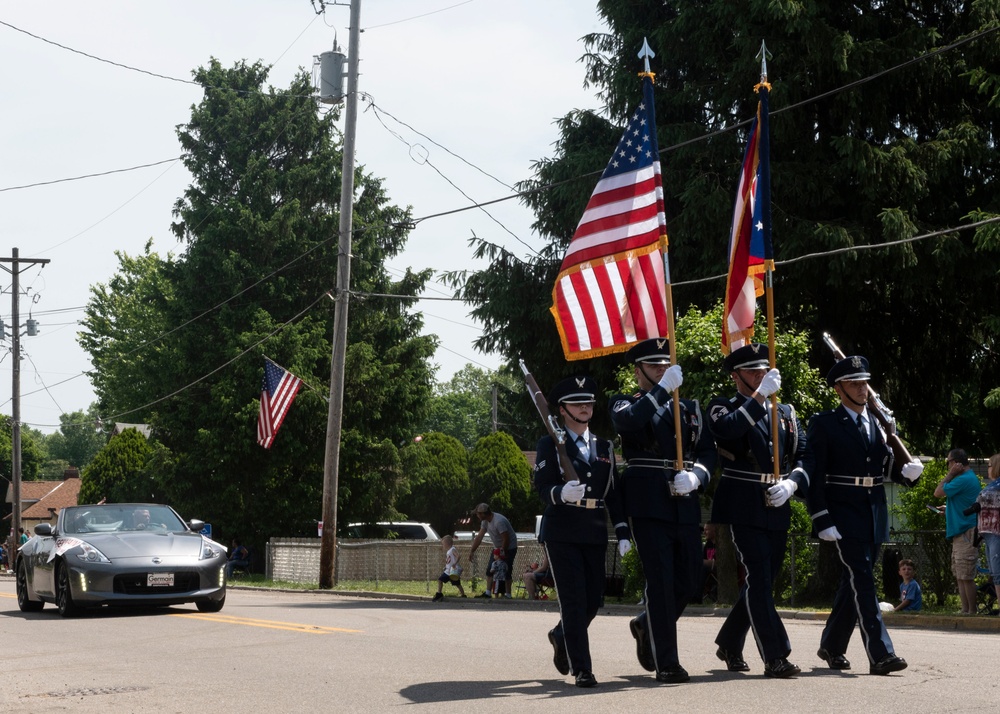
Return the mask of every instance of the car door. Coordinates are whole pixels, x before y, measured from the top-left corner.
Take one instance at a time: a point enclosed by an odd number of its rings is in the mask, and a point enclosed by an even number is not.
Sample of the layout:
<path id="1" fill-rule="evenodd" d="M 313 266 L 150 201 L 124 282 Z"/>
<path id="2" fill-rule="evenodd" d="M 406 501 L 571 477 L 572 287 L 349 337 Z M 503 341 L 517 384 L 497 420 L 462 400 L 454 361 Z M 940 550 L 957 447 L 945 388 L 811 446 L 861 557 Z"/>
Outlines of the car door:
<path id="1" fill-rule="evenodd" d="M 54 575 L 55 553 L 57 537 L 51 531 L 43 534 L 37 533 L 30 543 L 33 548 L 27 558 L 28 574 L 31 580 L 31 586 L 36 594 L 48 597 L 54 596 L 55 588 Z"/>

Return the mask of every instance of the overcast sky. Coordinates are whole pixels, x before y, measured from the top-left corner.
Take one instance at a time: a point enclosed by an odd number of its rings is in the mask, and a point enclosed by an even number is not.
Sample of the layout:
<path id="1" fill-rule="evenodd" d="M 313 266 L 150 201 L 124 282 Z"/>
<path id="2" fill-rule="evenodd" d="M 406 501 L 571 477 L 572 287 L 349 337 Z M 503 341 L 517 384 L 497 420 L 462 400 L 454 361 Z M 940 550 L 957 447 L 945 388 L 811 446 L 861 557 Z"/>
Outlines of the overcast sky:
<path id="1" fill-rule="evenodd" d="M 92 284 L 108 282 L 118 265 L 115 251 L 138 255 L 148 239 L 160 255 L 182 250 L 169 231 L 172 207 L 190 180 L 181 162 L 175 127 L 187 122 L 202 93 L 190 80 L 192 70 L 216 56 L 226 67 L 241 59 L 272 64 L 270 85 L 285 89 L 299 67 L 312 68 L 313 58 L 332 47 L 335 37 L 346 53 L 349 18 L 348 0 L 317 17 L 309 0 L 177 0 L 167 3 L 53 0 L 2 4 L 0 12 L 0 65 L 3 69 L 4 104 L 0 119 L 0 256 L 48 259 L 47 266 L 21 266 L 21 325 L 31 316 L 40 323 L 40 335 L 22 338 L 21 422 L 48 433 L 57 429 L 60 413 L 84 410 L 96 399 L 85 373 L 92 365 L 75 339 Z M 529 176 L 532 161 L 551 155 L 557 135 L 554 120 L 575 108 L 598 108 L 599 100 L 583 86 L 582 35 L 603 29 L 591 0 L 421 0 L 361 0 L 360 88 L 375 104 L 428 139 L 382 114 L 388 129 L 361 103 L 357 132 L 357 163 L 384 180 L 392 203 L 412 206 L 416 218 L 510 195 L 509 186 Z M 411 233 L 406 252 L 387 266 L 396 275 L 407 266 L 440 270 L 478 269 L 467 243 L 473 233 L 524 256 L 543 243 L 530 229 L 532 214 L 515 200 L 488 207 L 492 218 L 477 210 L 423 222 Z M 481 333 L 461 303 L 421 301 L 427 332 L 440 336 L 438 379 L 446 379 L 467 363 L 495 369 L 499 358 L 477 352 L 471 344 Z M 0 412 L 11 415 L 11 275 L 0 271 L 0 314 L 9 336 L 0 346 Z M 20 189 L 16 187 L 164 162 L 150 168 Z M 445 286 L 431 283 L 426 296 L 450 296 Z M 447 154 L 435 141 L 477 168 Z M 249 397 L 260 385 L 247 384 Z"/>

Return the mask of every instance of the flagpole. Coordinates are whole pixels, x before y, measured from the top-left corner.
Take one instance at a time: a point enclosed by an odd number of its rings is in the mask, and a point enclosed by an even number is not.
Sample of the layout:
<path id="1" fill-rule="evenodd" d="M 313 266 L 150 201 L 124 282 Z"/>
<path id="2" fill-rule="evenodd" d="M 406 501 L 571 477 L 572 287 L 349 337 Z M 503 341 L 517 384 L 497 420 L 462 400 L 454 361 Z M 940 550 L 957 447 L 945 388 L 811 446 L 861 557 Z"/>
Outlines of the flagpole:
<path id="1" fill-rule="evenodd" d="M 668 238 L 665 231 L 660 238 L 663 256 L 665 289 L 665 303 L 670 360 L 672 365 L 677 364 L 676 349 L 676 341 L 668 249 Z M 679 392 L 679 388 L 674 388 L 673 393 L 673 409 L 676 457 L 675 462 L 675 470 L 680 471 L 684 469 L 684 462 L 683 443 Z M 655 74 L 650 70 L 649 59 L 655 56 L 644 36 L 643 44 L 638 55 L 644 62 L 644 71 L 638 75 L 642 78 L 648 77 L 652 83 L 655 79 Z"/>
<path id="2" fill-rule="evenodd" d="M 776 367 L 776 356 L 773 291 L 773 270 L 774 264 L 773 255 L 765 258 L 766 315 L 768 332 L 769 364 L 770 370 Z M 778 399 L 775 392 L 770 397 L 772 455 L 773 475 L 775 481 L 780 480 L 780 456 Z M 770 180 L 769 161 L 769 128 L 766 105 L 762 109 L 758 129 L 762 141 L 766 141 L 767 161 L 768 161 L 767 172 L 760 172 L 769 185 Z M 767 53 L 766 45 L 763 40 L 760 51 L 761 63 L 760 82 L 756 88 L 758 92 L 769 93 L 770 86 L 767 80 Z M 771 232 L 770 188 L 768 184 L 762 196 L 769 204 L 762 207 L 767 218 L 765 231 Z M 765 245 L 773 245 L 772 241 L 766 240 Z M 762 194 L 758 186 L 758 197 Z"/>

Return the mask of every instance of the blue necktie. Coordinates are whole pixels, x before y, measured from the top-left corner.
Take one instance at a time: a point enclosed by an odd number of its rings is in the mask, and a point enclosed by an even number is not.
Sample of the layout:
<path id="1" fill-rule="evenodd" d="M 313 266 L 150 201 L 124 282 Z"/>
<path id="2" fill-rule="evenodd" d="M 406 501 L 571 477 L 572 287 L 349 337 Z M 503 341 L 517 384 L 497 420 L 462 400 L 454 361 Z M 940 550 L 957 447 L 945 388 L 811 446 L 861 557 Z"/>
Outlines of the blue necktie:
<path id="1" fill-rule="evenodd" d="M 864 440 L 866 446 L 870 446 L 870 439 L 869 434 L 861 414 L 858 414 L 857 419 L 857 424 L 860 431 Z"/>

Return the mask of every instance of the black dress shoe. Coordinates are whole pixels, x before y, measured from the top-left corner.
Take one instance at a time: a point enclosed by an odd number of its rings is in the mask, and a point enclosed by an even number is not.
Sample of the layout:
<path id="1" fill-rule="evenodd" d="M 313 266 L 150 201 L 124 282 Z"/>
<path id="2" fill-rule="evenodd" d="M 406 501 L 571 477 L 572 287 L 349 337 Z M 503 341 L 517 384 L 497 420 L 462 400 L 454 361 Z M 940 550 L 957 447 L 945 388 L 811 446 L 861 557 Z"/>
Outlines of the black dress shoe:
<path id="1" fill-rule="evenodd" d="M 582 670 L 576 674 L 575 682 L 577 687 L 584 688 L 596 687 L 598 683 L 592 672 L 586 670 Z"/>
<path id="2" fill-rule="evenodd" d="M 907 662 L 902 658 L 894 655 L 890 655 L 876 663 L 870 664 L 870 673 L 874 675 L 888 675 L 889 673 L 903 670 L 907 668 Z"/>
<path id="3" fill-rule="evenodd" d="M 716 656 L 721 660 L 725 662 L 729 671 L 736 672 L 749 671 L 749 666 L 743 658 L 742 654 L 733 652 L 720 647 L 717 649 Z"/>
<path id="4" fill-rule="evenodd" d="M 570 670 L 568 658 L 563 637 L 561 633 L 554 628 L 548 632 L 548 638 L 554 649 L 553 663 L 558 672 L 563 675 L 568 675 Z"/>
<path id="5" fill-rule="evenodd" d="M 800 674 L 800 668 L 789 662 L 786 658 L 776 658 L 765 663 L 765 669 L 764 667 L 765 676 L 775 678 L 787 678 Z"/>
<path id="6" fill-rule="evenodd" d="M 825 660 L 831 669 L 844 670 L 852 668 L 848 659 L 843 655 L 834 655 L 824 648 L 820 648 L 817 653 L 820 658 Z"/>
<path id="7" fill-rule="evenodd" d="M 684 683 L 690 681 L 690 677 L 686 670 L 681 665 L 672 665 L 661 671 L 656 674 L 656 680 L 660 682 L 669 683 Z"/>
<path id="8" fill-rule="evenodd" d="M 641 666 L 648 671 L 656 671 L 655 662 L 647 633 L 641 621 L 637 618 L 630 619 L 630 629 L 632 634 L 636 641 L 636 648 L 637 658 Z"/>

